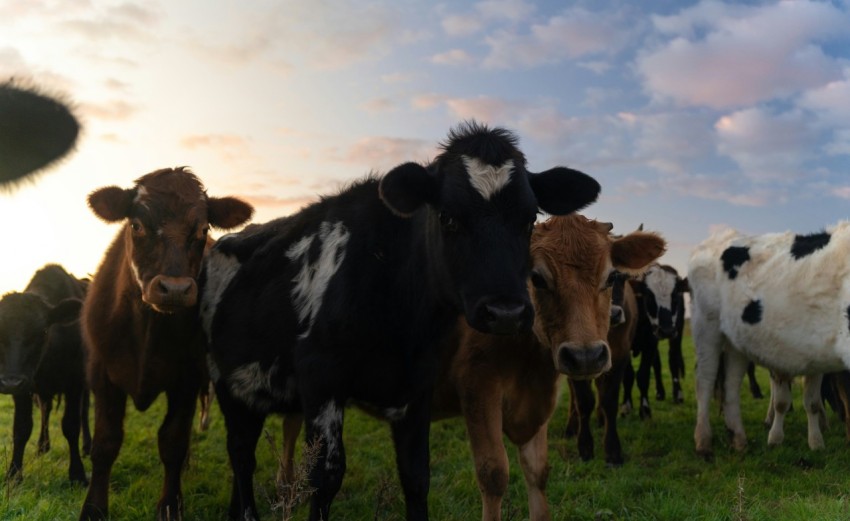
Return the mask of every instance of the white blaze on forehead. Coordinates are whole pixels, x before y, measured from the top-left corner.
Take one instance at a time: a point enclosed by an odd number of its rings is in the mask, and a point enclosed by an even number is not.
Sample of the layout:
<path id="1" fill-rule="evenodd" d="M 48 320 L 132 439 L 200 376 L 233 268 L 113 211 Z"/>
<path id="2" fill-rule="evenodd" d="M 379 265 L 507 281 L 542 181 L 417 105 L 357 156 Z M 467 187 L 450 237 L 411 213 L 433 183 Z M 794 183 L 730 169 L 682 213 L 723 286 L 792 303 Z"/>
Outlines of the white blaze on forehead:
<path id="1" fill-rule="evenodd" d="M 317 233 L 303 238 L 291 246 L 286 253 L 287 257 L 294 262 L 299 260 L 303 263 L 301 269 L 293 280 L 294 284 L 291 293 L 294 305 L 301 322 L 308 322 L 306 331 L 300 336 L 303 338 L 309 335 L 317 314 L 321 307 L 323 296 L 331 279 L 343 262 L 345 255 L 345 248 L 350 235 L 347 229 L 342 222 L 322 222 Z M 320 252 L 317 258 L 311 265 L 309 255 L 313 241 L 319 241 L 320 247 Z"/>
<path id="2" fill-rule="evenodd" d="M 136 190 L 136 196 L 134 197 L 133 204 L 138 204 L 147 208 L 148 206 L 146 201 L 148 193 L 144 186 L 138 186 Z"/>
<path id="3" fill-rule="evenodd" d="M 327 447 L 326 465 L 326 469 L 331 469 L 339 466 L 339 442 L 341 438 L 343 419 L 342 409 L 333 401 L 328 401 L 320 410 L 318 415 L 313 421 L 314 428 L 322 438 Z"/>
<path id="4" fill-rule="evenodd" d="M 236 257 L 224 254 L 214 249 L 205 258 L 206 270 L 206 282 L 201 299 L 200 313 L 201 323 L 209 341 L 211 342 L 211 326 L 223 294 L 238 271 L 241 265 Z"/>
<path id="5" fill-rule="evenodd" d="M 479 159 L 467 156 L 462 156 L 472 186 L 481 194 L 484 199 L 488 200 L 505 186 L 509 182 L 514 169 L 514 165 L 513 160 L 509 159 L 499 166 L 489 165 L 480 161 Z"/>
<path id="6" fill-rule="evenodd" d="M 676 286 L 677 279 L 676 275 L 659 267 L 655 266 L 649 269 L 646 273 L 644 279 L 646 285 L 653 294 L 659 308 L 665 308 L 672 311 L 672 296 Z"/>

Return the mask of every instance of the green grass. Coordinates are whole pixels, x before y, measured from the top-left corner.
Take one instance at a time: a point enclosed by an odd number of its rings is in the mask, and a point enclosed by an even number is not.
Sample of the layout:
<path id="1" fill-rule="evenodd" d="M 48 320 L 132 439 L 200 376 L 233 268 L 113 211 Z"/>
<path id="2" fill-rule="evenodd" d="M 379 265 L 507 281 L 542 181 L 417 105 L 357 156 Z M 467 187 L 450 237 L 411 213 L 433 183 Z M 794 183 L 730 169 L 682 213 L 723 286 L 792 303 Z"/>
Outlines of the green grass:
<path id="1" fill-rule="evenodd" d="M 787 417 L 785 445 L 768 449 L 762 422 L 768 400 L 753 400 L 744 388 L 742 395 L 745 425 L 751 442 L 745 454 L 736 454 L 727 442 L 719 414 L 713 414 L 715 460 L 709 464 L 695 456 L 693 441 L 695 408 L 693 382 L 693 344 L 687 337 L 684 348 L 688 373 L 685 380 L 686 404 L 652 401 L 653 419 L 642 422 L 636 415 L 619 420 L 620 432 L 627 460 L 621 469 L 607 469 L 601 454 L 601 433 L 596 429 L 596 460 L 586 463 L 579 461 L 574 440 L 563 440 L 560 435 L 567 417 L 563 398 L 550 426 L 550 481 L 547 489 L 554 520 L 749 520 L 850 520 L 850 458 L 842 426 L 830 410 L 831 427 L 825 434 L 826 450 L 812 453 L 806 445 L 806 421 L 801 402 L 799 386 L 795 386 L 795 410 Z M 394 458 L 388 426 L 351 408 L 346 414 L 345 435 L 349 470 L 331 511 L 334 519 L 363 520 L 403 520 L 404 508 L 394 466 Z M 85 491 L 67 482 L 67 450 L 56 416 L 51 427 L 52 452 L 42 456 L 35 456 L 35 432 L 28 446 L 24 463 L 24 481 L 18 485 L 4 485 L 0 499 L 0 520 L 76 520 Z M 143 415 L 128 406 L 125 442 L 113 471 L 110 504 L 113 520 L 152 520 L 163 476 L 156 449 L 156 431 L 164 413 L 162 399 Z M 463 424 L 455 419 L 432 424 L 431 518 L 435 520 L 463 520 L 480 518 L 480 501 Z M 186 520 L 216 520 L 225 518 L 230 486 L 223 419 L 215 405 L 210 431 L 193 433 L 192 454 L 184 478 Z M 258 452 L 257 499 L 264 519 L 282 519 L 282 513 L 271 509 L 274 499 L 275 453 L 281 437 L 280 419 L 273 417 L 266 422 L 269 439 L 261 439 Z M 503 508 L 505 520 L 527 519 L 525 488 L 514 447 L 507 448 L 511 461 L 510 489 Z M 0 395 L 0 463 L 6 469 L 11 451 L 12 398 Z M 764 390 L 768 389 L 767 372 L 760 368 L 757 375 Z M 296 509 L 295 519 L 306 518 L 307 508 Z M 662 343 L 662 355 L 666 361 L 667 345 Z M 670 395 L 670 379 L 666 376 L 665 385 Z"/>

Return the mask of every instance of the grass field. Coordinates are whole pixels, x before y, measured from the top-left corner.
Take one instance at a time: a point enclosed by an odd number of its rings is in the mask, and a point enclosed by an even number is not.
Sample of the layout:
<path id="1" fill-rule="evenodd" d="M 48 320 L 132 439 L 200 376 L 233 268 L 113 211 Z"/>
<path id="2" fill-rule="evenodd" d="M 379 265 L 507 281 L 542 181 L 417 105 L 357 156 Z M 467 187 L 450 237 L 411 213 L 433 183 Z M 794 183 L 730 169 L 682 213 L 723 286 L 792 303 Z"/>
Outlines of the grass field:
<path id="1" fill-rule="evenodd" d="M 620 420 L 620 432 L 627 460 L 621 469 L 607 469 L 601 456 L 601 438 L 596 432 L 597 458 L 587 464 L 578 459 L 574 440 L 563 440 L 560 434 L 567 419 L 563 400 L 550 425 L 550 476 L 548 495 L 555 520 L 850 520 L 850 457 L 842 426 L 830 410 L 831 427 L 825 434 L 826 450 L 812 453 L 806 446 L 806 423 L 798 385 L 794 388 L 795 409 L 787 418 L 785 444 L 777 448 L 766 447 L 766 431 L 761 425 L 767 403 L 742 393 L 744 420 L 751 444 L 745 454 L 734 453 L 727 442 L 719 415 L 713 415 L 716 458 L 711 464 L 695 457 L 693 435 L 695 408 L 693 382 L 693 346 L 689 336 L 683 344 L 688 372 L 685 382 L 686 402 L 681 405 L 653 401 L 653 418 L 643 422 L 634 415 Z M 331 512 L 334 519 L 361 520 L 401 520 L 405 515 L 396 473 L 388 426 L 355 410 L 346 412 L 345 435 L 349 469 Z M 25 454 L 23 483 L 4 486 L 0 503 L 0 520 L 76 520 L 85 491 L 67 482 L 67 449 L 56 416 L 51 429 L 52 452 L 35 456 L 35 432 Z M 156 450 L 156 431 L 163 415 L 163 400 L 143 415 L 128 407 L 125 443 L 113 471 L 110 503 L 113 520 L 151 520 L 161 484 L 162 472 Z M 465 520 L 480 518 L 480 503 L 464 428 L 459 418 L 432 424 L 431 518 L 435 520 Z M 215 406 L 210 431 L 194 433 L 191 458 L 184 479 L 186 520 L 224 520 L 229 496 L 230 472 L 227 460 L 223 419 Z M 276 456 L 281 431 L 279 417 L 267 421 L 267 438 L 260 441 L 256 480 L 263 519 L 283 519 L 283 512 L 274 509 Z M 511 470 L 509 495 L 503 509 L 505 520 L 527 519 L 524 486 L 514 447 L 509 447 Z M 11 452 L 12 397 L 0 396 L 0 463 L 6 468 Z M 757 370 L 763 390 L 769 389 L 765 369 Z M 307 508 L 297 509 L 293 518 L 305 519 Z M 666 361 L 667 345 L 662 343 L 662 355 Z M 669 376 L 664 381 L 670 395 Z"/>

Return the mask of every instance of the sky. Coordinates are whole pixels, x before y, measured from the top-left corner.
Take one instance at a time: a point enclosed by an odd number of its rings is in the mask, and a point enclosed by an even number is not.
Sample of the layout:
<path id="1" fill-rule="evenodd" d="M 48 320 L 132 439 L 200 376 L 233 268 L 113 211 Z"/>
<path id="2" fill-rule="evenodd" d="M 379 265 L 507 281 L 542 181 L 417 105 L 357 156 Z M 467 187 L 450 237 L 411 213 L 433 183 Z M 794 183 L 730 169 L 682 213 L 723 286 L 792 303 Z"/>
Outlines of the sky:
<path id="1" fill-rule="evenodd" d="M 79 277 L 93 274 L 120 225 L 101 222 L 87 207 L 86 195 L 103 186 L 131 187 L 135 179 L 155 169 L 187 165 L 201 178 L 211 196 L 238 195 L 256 207 L 255 223 L 293 213 L 309 202 L 371 172 L 383 172 L 405 161 L 429 162 L 452 126 L 469 118 L 516 131 L 532 172 L 563 164 L 594 176 L 603 185 L 600 199 L 581 213 L 614 224 L 614 232 L 627 233 L 641 225 L 666 237 L 669 249 L 661 261 L 685 273 L 689 251 L 718 227 L 730 226 L 751 234 L 790 230 L 800 233 L 815 232 L 850 215 L 850 0 L 761 2 L 588 0 L 543 2 L 499 0 L 437 2 L 424 0 L 155 0 L 116 2 L 93 0 L 0 0 L 0 78 L 30 81 L 73 102 L 84 129 L 75 151 L 34 181 L 0 195 L 0 228 L 4 244 L 0 274 L 0 293 L 23 289 L 34 272 L 48 262 L 58 262 Z"/>

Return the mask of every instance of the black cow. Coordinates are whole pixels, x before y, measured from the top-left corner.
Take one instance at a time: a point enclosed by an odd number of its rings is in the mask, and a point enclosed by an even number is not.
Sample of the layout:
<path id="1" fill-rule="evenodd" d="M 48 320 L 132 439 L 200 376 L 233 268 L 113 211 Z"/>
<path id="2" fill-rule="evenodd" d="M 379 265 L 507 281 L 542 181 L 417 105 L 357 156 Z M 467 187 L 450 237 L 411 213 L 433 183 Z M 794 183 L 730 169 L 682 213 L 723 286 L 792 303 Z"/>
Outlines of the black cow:
<path id="1" fill-rule="evenodd" d="M 85 294 L 85 282 L 75 278 L 58 265 L 50 264 L 37 271 L 23 293 L 14 292 L 6 294 L 0 301 L 0 393 L 12 395 L 15 406 L 12 461 L 6 475 L 8 479 L 21 480 L 23 453 L 33 429 L 32 409 L 34 396 L 38 398 L 42 419 L 38 446 L 40 454 L 49 450 L 48 422 L 54 396 L 65 395 L 65 409 L 62 421 L 62 431 L 69 444 L 70 463 L 69 480 L 85 485 L 87 480 L 80 454 L 79 441 L 81 426 L 83 433 L 83 452 L 88 453 L 91 443 L 88 422 L 88 390 L 85 378 L 85 363 L 78 319 L 82 300 Z"/>
<path id="2" fill-rule="evenodd" d="M 436 346 L 451 331 L 461 313 L 476 330 L 507 334 L 530 329 L 534 315 L 526 285 L 529 268 L 529 239 L 539 208 L 553 214 L 567 214 L 596 200 L 600 185 L 586 174 L 561 167 L 531 175 L 513 133 L 468 121 L 452 131 L 435 160 L 426 166 L 406 162 L 381 177 L 367 178 L 292 215 L 221 238 L 205 261 L 201 309 L 202 324 L 209 337 L 211 372 L 227 428 L 227 445 L 234 476 L 229 514 L 232 519 L 256 519 L 253 483 L 255 448 L 267 414 L 304 412 L 307 441 L 319 440 L 318 456 L 309 476 L 312 488 L 310 520 L 328 519 L 330 505 L 341 484 L 346 465 L 342 433 L 344 406 L 353 402 L 390 421 L 408 519 L 427 519 L 430 405 L 438 357 Z"/>
<path id="3" fill-rule="evenodd" d="M 78 121 L 66 103 L 33 87 L 7 81 L 0 84 L 0 187 L 15 182 L 44 168 L 67 154 L 76 142 L 80 127 Z"/>
<path id="4" fill-rule="evenodd" d="M 656 384 L 656 399 L 664 400 L 666 395 L 661 376 L 661 365 L 658 347 L 659 340 L 669 339 L 669 364 L 672 377 L 674 403 L 683 403 L 683 397 L 680 379 L 684 377 L 685 371 L 681 348 L 685 314 L 684 293 L 688 291 L 687 279 L 681 278 L 672 266 L 655 264 L 638 280 L 631 281 L 638 302 L 638 322 L 632 348 L 633 357 L 641 356 L 637 376 L 637 382 L 640 395 L 639 413 L 641 418 L 649 418 L 651 414 L 648 397 L 648 392 L 651 368 L 655 368 Z M 623 413 L 629 413 L 633 407 L 631 395 L 635 374 L 633 367 L 628 363 L 623 379 L 624 397 L 622 408 Z"/>

